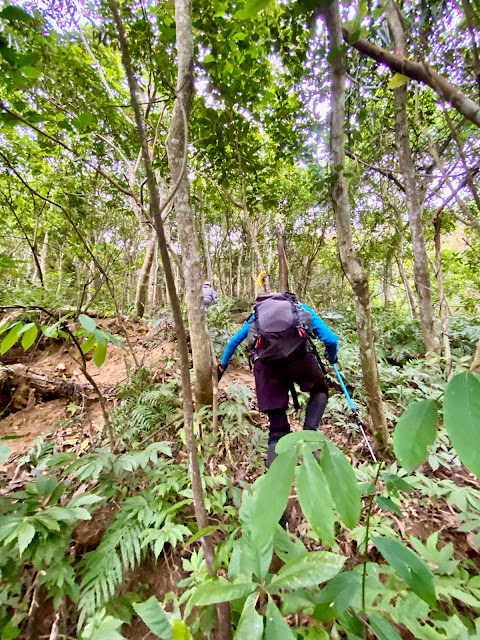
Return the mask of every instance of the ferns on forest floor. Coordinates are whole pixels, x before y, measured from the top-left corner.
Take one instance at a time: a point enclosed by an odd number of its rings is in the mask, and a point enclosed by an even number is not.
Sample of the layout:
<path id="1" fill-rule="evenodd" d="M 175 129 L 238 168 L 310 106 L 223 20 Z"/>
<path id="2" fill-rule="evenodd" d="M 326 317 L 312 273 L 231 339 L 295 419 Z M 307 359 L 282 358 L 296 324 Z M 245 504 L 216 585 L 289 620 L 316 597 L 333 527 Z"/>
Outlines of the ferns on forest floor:
<path id="1" fill-rule="evenodd" d="M 124 441 L 132 443 L 149 435 L 153 430 L 171 422 L 177 414 L 181 419 L 181 399 L 179 391 L 179 383 L 176 379 L 167 383 L 151 383 L 148 372 L 139 369 L 121 389 L 118 394 L 119 398 L 123 399 L 123 403 L 116 409 L 112 421 L 118 433 Z"/>

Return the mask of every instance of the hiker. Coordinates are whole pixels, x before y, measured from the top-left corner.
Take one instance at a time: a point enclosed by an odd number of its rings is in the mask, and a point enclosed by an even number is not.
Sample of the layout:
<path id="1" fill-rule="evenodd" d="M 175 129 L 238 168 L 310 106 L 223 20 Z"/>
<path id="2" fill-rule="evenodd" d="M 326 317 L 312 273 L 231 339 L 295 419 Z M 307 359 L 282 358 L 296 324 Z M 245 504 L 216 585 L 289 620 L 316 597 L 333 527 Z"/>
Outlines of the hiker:
<path id="1" fill-rule="evenodd" d="M 211 285 L 210 281 L 205 281 L 202 288 L 204 306 L 206 310 L 213 304 L 217 304 L 218 302 L 215 291 Z"/>
<path id="2" fill-rule="evenodd" d="M 290 432 L 290 427 L 286 413 L 289 389 L 294 391 L 293 383 L 297 383 L 302 391 L 310 391 L 310 397 L 306 407 L 304 429 L 317 430 L 328 400 L 328 389 L 311 336 L 315 336 L 324 342 L 327 357 L 330 363 L 337 362 L 337 337 L 307 305 L 300 303 L 292 292 L 262 294 L 255 300 L 254 312 L 235 335 L 228 342 L 218 367 L 218 379 L 222 377 L 237 346 L 248 337 L 254 365 L 254 375 L 258 407 L 259 411 L 267 413 L 269 420 L 269 434 L 267 454 L 267 468 L 271 465 L 276 456 L 275 447 L 280 438 Z"/>

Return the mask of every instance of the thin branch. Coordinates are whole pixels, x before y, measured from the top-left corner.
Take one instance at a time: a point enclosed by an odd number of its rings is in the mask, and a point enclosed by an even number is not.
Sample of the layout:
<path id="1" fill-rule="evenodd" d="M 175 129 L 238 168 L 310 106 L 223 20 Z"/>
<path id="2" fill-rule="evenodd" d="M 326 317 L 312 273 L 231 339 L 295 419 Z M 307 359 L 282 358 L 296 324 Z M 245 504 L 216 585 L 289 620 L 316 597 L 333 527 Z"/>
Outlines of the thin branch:
<path id="1" fill-rule="evenodd" d="M 480 106 L 467 96 L 440 74 L 433 70 L 429 65 L 416 62 L 390 52 L 362 37 L 358 37 L 355 41 L 352 41 L 352 31 L 343 26 L 342 30 L 344 41 L 362 53 L 378 62 L 387 66 L 394 72 L 399 73 L 429 86 L 453 107 L 475 125 L 480 128 Z"/>
<path id="2" fill-rule="evenodd" d="M 374 171 L 383 175 L 393 182 L 402 192 L 405 192 L 405 189 L 402 183 L 397 179 L 392 170 L 388 169 L 384 169 L 373 165 L 369 163 L 359 156 L 350 150 L 346 149 L 346 155 L 352 159 L 362 164 L 368 168 Z"/>
<path id="3" fill-rule="evenodd" d="M 126 195 L 135 199 L 136 199 L 135 194 L 128 190 L 102 170 L 91 162 L 82 157 L 82 156 L 67 145 L 53 136 L 44 131 L 28 121 L 20 115 L 8 108 L 2 103 L 0 103 L 0 108 L 10 115 L 26 125 L 38 133 L 66 150 L 74 156 L 80 159 L 88 166 L 103 177 L 116 188 Z"/>
<path id="4" fill-rule="evenodd" d="M 25 229 L 15 210 L 15 209 L 11 202 L 6 196 L 3 192 L 0 192 L 8 205 L 19 226 L 21 230 L 24 235 L 24 238 L 30 247 L 42 287 L 44 287 L 44 282 L 43 275 L 41 267 L 35 247 L 35 245 L 31 242 Z"/>

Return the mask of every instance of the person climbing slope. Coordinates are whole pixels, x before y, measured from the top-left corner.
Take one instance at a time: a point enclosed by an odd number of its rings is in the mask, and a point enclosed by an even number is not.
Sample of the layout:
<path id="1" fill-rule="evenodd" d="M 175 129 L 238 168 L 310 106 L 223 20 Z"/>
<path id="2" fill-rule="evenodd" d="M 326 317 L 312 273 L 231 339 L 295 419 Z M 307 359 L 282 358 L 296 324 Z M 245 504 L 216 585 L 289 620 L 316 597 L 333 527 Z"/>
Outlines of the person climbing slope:
<path id="1" fill-rule="evenodd" d="M 248 337 L 254 365 L 254 375 L 258 407 L 259 411 L 267 413 L 269 420 L 269 434 L 267 454 L 267 468 L 276 457 L 275 447 L 279 439 L 291 431 L 286 412 L 288 405 L 288 393 L 293 387 L 293 383 L 297 383 L 302 391 L 310 392 L 310 397 L 306 407 L 304 429 L 317 430 L 328 401 L 328 390 L 326 381 L 313 350 L 312 335 L 323 341 L 326 349 L 326 355 L 330 363 L 337 362 L 337 337 L 317 315 L 306 305 L 299 302 L 294 294 L 287 292 L 262 294 L 254 302 L 254 312 L 227 344 L 218 367 L 218 379 L 222 377 L 236 348 Z"/>
<path id="2" fill-rule="evenodd" d="M 210 281 L 205 281 L 203 285 L 202 290 L 204 305 L 205 309 L 207 309 L 213 304 L 217 304 L 217 297 L 215 291 L 211 285 Z"/>

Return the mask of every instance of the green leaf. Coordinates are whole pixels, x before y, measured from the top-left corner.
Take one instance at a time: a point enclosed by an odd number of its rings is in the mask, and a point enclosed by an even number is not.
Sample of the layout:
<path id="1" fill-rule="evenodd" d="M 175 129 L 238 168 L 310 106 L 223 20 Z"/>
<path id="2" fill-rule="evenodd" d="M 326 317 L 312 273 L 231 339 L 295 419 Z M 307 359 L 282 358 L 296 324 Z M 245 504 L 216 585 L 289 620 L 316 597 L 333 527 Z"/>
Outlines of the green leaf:
<path id="1" fill-rule="evenodd" d="M 192 640 L 192 636 L 190 632 L 183 621 L 184 620 L 175 620 L 177 619 L 171 621 L 172 629 L 172 640 Z"/>
<path id="2" fill-rule="evenodd" d="M 455 376 L 447 385 L 444 398 L 444 425 L 453 446 L 460 460 L 476 477 L 480 479 L 480 379 L 470 372 L 464 372 Z"/>
<path id="3" fill-rule="evenodd" d="M 406 82 L 410 81 L 408 77 L 404 75 L 399 73 L 395 73 L 389 82 L 387 86 L 388 89 L 394 89 L 403 86 Z"/>
<path id="4" fill-rule="evenodd" d="M 77 123 L 79 129 L 83 130 L 87 128 L 93 121 L 93 117 L 91 113 L 85 112 L 84 113 L 80 113 L 76 119 L 76 123 Z"/>
<path id="5" fill-rule="evenodd" d="M 24 350 L 26 350 L 31 347 L 34 343 L 37 337 L 38 333 L 38 328 L 33 322 L 30 327 L 25 331 L 22 337 L 21 345 Z"/>
<path id="6" fill-rule="evenodd" d="M 346 558 L 337 554 L 325 551 L 320 551 L 316 552 L 311 552 L 304 556 L 286 563 L 272 579 L 270 585 L 271 587 L 288 589 L 290 590 L 305 587 L 317 586 L 322 583 L 332 578 L 340 572 L 345 562 Z"/>
<path id="7" fill-rule="evenodd" d="M 188 546 L 199 539 L 210 535 L 218 530 L 231 530 L 231 527 L 228 525 L 210 525 L 198 531 L 190 538 L 186 541 L 184 543 L 185 546 Z"/>
<path id="8" fill-rule="evenodd" d="M 45 327 L 42 329 L 45 336 L 45 337 L 52 338 L 56 338 L 58 335 L 58 323 L 48 327 Z"/>
<path id="9" fill-rule="evenodd" d="M 361 504 L 361 499 L 360 492 L 353 469 L 343 454 L 330 440 L 326 439 L 320 459 L 320 464 L 328 482 L 333 500 L 341 519 L 347 527 L 352 528 L 357 522 L 360 516 Z"/>
<path id="10" fill-rule="evenodd" d="M 3 627 L 1 633 L 0 640 L 14 640 L 20 635 L 21 631 L 17 626 L 13 625 L 12 621 L 8 619 L 8 621 Z"/>
<path id="11" fill-rule="evenodd" d="M 250 18 L 254 16 L 258 13 L 264 9 L 269 5 L 271 0 L 247 0 L 245 6 L 234 14 L 234 17 L 243 20 Z"/>
<path id="12" fill-rule="evenodd" d="M 396 513 L 397 515 L 402 516 L 402 513 L 396 504 L 392 500 L 391 498 L 387 497 L 380 496 L 376 496 L 375 500 L 379 507 L 383 510 Z"/>
<path id="13" fill-rule="evenodd" d="M 306 446 L 303 446 L 301 452 L 303 456 L 303 463 L 295 468 L 295 472 L 298 500 L 305 516 L 317 534 L 330 548 L 334 542 L 334 523 L 333 504 L 328 483 L 320 466 Z"/>
<path id="14" fill-rule="evenodd" d="M 303 430 L 288 434 L 281 438 L 275 448 L 277 454 L 282 454 L 296 448 L 303 443 L 312 443 L 319 444 L 317 448 L 321 448 L 327 439 L 322 433 L 315 431 L 307 430 Z"/>
<path id="15" fill-rule="evenodd" d="M 346 609 L 351 606 L 354 599 L 361 591 L 362 578 L 359 574 L 355 574 L 351 572 L 343 572 L 336 576 L 322 589 L 318 603 L 314 610 L 313 617 L 318 620 L 323 621 L 338 617 Z"/>
<path id="16" fill-rule="evenodd" d="M 19 333 L 22 327 L 22 324 L 15 324 L 9 331 L 2 341 L 0 345 L 0 355 L 6 353 L 17 341 L 19 337 Z"/>
<path id="17" fill-rule="evenodd" d="M 84 314 L 80 314 L 78 318 L 78 320 L 83 328 L 88 332 L 91 333 L 95 330 L 97 325 L 96 324 L 94 320 L 88 316 Z"/>
<path id="18" fill-rule="evenodd" d="M 251 582 L 247 583 L 232 584 L 226 581 L 215 580 L 201 584 L 196 590 L 191 600 L 192 605 L 196 605 L 203 606 L 213 604 L 220 602 L 230 601 L 248 596 L 255 588 L 255 584 Z"/>
<path id="19" fill-rule="evenodd" d="M 307 554 L 307 550 L 301 540 L 284 530 L 281 526 L 277 526 L 274 533 L 274 551 L 279 558 L 285 562 L 297 559 Z"/>
<path id="20" fill-rule="evenodd" d="M 13 21 L 23 21 L 25 22 L 33 20 L 33 17 L 27 13 L 19 7 L 11 5 L 3 9 L 0 13 L 0 18 L 1 18 Z"/>
<path id="21" fill-rule="evenodd" d="M 133 608 L 151 632 L 155 634 L 162 640 L 172 640 L 172 628 L 160 604 L 154 595 L 145 602 L 132 604 Z"/>
<path id="22" fill-rule="evenodd" d="M 81 348 L 82 353 L 85 354 L 89 352 L 94 346 L 96 343 L 96 339 L 94 335 L 91 335 L 82 343 Z"/>
<path id="23" fill-rule="evenodd" d="M 9 447 L 5 445 L 1 445 L 0 448 L 0 465 L 2 465 L 7 461 L 10 456 L 11 451 Z"/>
<path id="24" fill-rule="evenodd" d="M 247 599 L 243 608 L 242 612 L 233 640 L 261 640 L 263 633 L 263 617 L 256 612 L 255 607 L 255 602 L 256 594 L 252 593 Z"/>
<path id="25" fill-rule="evenodd" d="M 393 434 L 393 446 L 394 452 L 399 462 L 406 470 L 410 471 L 418 467 L 428 454 L 427 447 L 435 441 L 437 429 L 437 411 L 436 406 L 433 400 L 424 399 L 409 405 L 401 417 L 398 421 Z"/>
<path id="26" fill-rule="evenodd" d="M 106 356 L 107 351 L 107 347 L 99 343 L 98 342 L 95 348 L 93 356 L 93 360 L 96 366 L 99 367 L 104 363 Z"/>
<path id="27" fill-rule="evenodd" d="M 297 460 L 297 453 L 295 449 L 290 450 L 277 456 L 266 475 L 260 479 L 254 500 L 252 521 L 250 527 L 253 545 L 259 548 L 263 547 L 272 539 L 275 528 L 281 517 L 286 507 Z"/>
<path id="28" fill-rule="evenodd" d="M 30 66 L 31 65 L 27 65 L 22 67 L 21 66 L 20 72 L 28 78 L 33 79 L 37 79 L 42 73 L 42 71 L 36 67 Z"/>
<path id="29" fill-rule="evenodd" d="M 264 640 L 296 640 L 289 626 L 285 623 L 281 614 L 277 607 L 271 598 L 269 598 L 266 609 L 265 615 L 266 619 L 265 633 Z"/>
<path id="30" fill-rule="evenodd" d="M 373 537 L 372 541 L 383 557 L 417 595 L 434 608 L 436 605 L 436 596 L 431 573 L 427 565 L 420 557 L 397 540 L 381 537 Z"/>
<path id="31" fill-rule="evenodd" d="M 409 493 L 413 493 L 413 487 L 407 482 L 402 478 L 395 474 L 385 472 L 381 472 L 381 476 L 385 483 L 387 489 L 391 492 L 395 490 L 402 491 Z"/>
<path id="32" fill-rule="evenodd" d="M 378 616 L 372 614 L 369 618 L 370 627 L 380 640 L 402 640 L 401 636 L 394 630 L 388 621 Z"/>
<path id="33" fill-rule="evenodd" d="M 22 555 L 25 549 L 28 547 L 36 533 L 34 526 L 27 522 L 22 522 L 17 528 L 15 533 L 18 540 L 18 544 L 20 552 L 20 555 Z"/>

